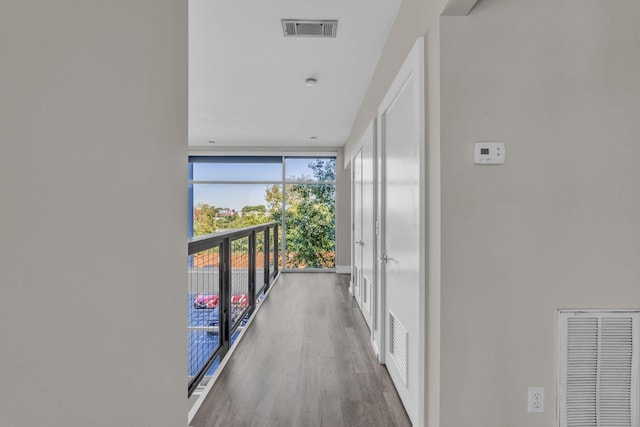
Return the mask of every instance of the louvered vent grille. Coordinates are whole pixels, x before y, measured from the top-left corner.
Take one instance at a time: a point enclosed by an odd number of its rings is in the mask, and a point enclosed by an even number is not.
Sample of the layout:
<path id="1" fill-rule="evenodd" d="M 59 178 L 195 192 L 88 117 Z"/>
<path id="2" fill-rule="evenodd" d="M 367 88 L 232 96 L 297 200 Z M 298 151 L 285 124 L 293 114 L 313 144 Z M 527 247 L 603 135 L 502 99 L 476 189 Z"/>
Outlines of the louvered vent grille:
<path id="1" fill-rule="evenodd" d="M 601 362 L 599 380 L 600 426 L 632 426 L 632 371 L 633 337 L 633 327 L 631 318 L 603 318 L 601 322 L 602 346 L 600 358 Z"/>
<path id="2" fill-rule="evenodd" d="M 560 402 L 561 427 L 637 427 L 637 396 L 638 354 L 637 331 L 638 313 L 598 313 L 594 312 L 578 313 L 561 314 L 562 330 Z"/>
<path id="3" fill-rule="evenodd" d="M 332 38 L 336 37 L 338 20 L 307 20 L 281 19 L 283 31 L 285 37 L 325 37 Z"/>
<path id="4" fill-rule="evenodd" d="M 408 342 L 408 335 L 406 330 L 397 318 L 389 311 L 390 321 L 390 353 L 395 364 L 402 377 L 403 381 L 407 385 L 408 358 L 408 350 L 407 346 Z"/>
<path id="5" fill-rule="evenodd" d="M 291 35 L 296 34 L 296 24 L 293 22 L 285 22 L 287 23 L 283 23 L 284 27 L 285 36 L 291 34 Z"/>
<path id="6" fill-rule="evenodd" d="M 567 426 L 597 426 L 596 404 L 597 400 L 598 338 L 598 319 L 575 319 L 569 319 L 568 326 L 567 380 Z"/>

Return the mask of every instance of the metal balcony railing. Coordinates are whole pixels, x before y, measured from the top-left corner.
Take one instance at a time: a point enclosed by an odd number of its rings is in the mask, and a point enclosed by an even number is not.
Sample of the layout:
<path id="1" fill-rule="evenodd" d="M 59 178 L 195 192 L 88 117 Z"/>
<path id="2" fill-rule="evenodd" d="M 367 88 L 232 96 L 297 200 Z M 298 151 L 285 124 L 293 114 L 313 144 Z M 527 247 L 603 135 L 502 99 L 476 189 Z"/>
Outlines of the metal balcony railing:
<path id="1" fill-rule="evenodd" d="M 262 299 L 278 273 L 278 222 L 273 222 L 245 228 L 225 231 L 190 239 L 188 246 L 189 264 L 188 287 L 188 331 L 189 335 L 188 354 L 188 396 L 190 396 L 205 376 L 211 375 L 234 343 L 241 330 Z"/>

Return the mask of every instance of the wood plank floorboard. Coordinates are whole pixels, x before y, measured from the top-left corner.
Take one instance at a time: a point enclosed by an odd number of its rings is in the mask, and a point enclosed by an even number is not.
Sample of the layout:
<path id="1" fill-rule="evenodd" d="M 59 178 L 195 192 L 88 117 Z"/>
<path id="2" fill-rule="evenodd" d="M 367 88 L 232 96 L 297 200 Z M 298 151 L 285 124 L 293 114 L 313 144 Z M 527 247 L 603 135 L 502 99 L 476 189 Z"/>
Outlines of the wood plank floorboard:
<path id="1" fill-rule="evenodd" d="M 283 273 L 280 277 L 220 376 L 192 422 L 192 427 L 261 427 L 346 426 L 387 427 L 411 425 L 385 367 L 378 363 L 370 344 L 369 331 L 355 301 L 348 293 L 348 276 L 331 273 Z"/>

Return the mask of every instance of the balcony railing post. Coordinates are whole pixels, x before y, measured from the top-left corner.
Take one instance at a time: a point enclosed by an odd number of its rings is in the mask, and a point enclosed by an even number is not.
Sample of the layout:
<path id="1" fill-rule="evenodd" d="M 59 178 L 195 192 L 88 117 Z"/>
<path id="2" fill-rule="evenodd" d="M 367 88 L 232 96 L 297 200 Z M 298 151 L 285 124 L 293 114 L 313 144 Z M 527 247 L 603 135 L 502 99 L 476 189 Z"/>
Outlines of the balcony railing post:
<path id="1" fill-rule="evenodd" d="M 274 226 L 274 238 L 273 240 L 275 245 L 274 250 L 274 277 L 277 275 L 279 268 L 278 253 L 279 255 L 279 244 L 278 240 L 279 232 L 279 225 L 276 223 Z"/>
<path id="2" fill-rule="evenodd" d="M 220 293 L 219 312 L 220 310 L 220 337 L 222 348 L 222 357 L 224 357 L 230 346 L 230 326 L 231 276 L 232 267 L 231 260 L 231 239 L 228 237 L 223 240 L 222 251 L 222 265 L 223 263 L 222 285 Z"/>
<path id="3" fill-rule="evenodd" d="M 249 275 L 248 282 L 249 313 L 252 313 L 254 311 L 256 303 L 255 293 L 256 289 L 256 232 L 252 231 L 249 236 L 249 241 L 248 250 L 249 254 L 248 277 Z"/>
<path id="4" fill-rule="evenodd" d="M 263 282 L 259 285 L 264 289 L 265 293 L 268 288 L 269 278 L 269 253 L 268 249 L 269 231 L 268 227 L 262 231 L 263 235 L 263 249 L 262 253 L 263 271 Z"/>
<path id="5" fill-rule="evenodd" d="M 270 264 L 271 242 L 271 236 L 270 238 L 271 227 L 267 227 L 264 232 L 264 239 L 265 269 L 265 277 L 264 275 L 265 283 L 265 292 L 269 288 L 270 280 Z"/>

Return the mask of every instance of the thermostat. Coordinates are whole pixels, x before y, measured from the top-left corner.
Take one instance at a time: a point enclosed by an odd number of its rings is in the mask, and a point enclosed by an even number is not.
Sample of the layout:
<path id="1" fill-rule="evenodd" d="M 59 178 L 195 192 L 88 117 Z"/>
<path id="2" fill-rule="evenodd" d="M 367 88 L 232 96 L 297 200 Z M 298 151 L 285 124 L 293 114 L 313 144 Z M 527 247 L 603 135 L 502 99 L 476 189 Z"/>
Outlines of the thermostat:
<path id="1" fill-rule="evenodd" d="M 506 155 L 505 144 L 501 142 L 476 142 L 474 146 L 474 160 L 475 164 L 504 164 Z"/>

